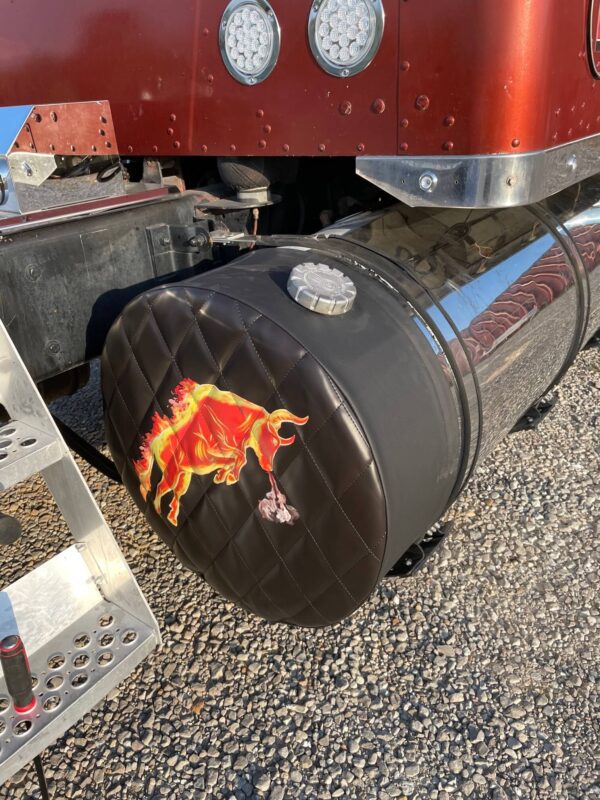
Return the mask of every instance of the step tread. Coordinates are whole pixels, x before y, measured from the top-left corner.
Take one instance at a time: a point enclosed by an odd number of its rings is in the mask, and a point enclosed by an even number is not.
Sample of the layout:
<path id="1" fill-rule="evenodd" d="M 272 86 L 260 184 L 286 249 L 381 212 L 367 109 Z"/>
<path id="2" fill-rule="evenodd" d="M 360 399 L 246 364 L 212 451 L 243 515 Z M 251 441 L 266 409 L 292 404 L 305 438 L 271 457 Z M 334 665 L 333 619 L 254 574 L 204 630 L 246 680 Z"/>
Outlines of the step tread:
<path id="1" fill-rule="evenodd" d="M 60 460 L 65 452 L 64 446 L 58 436 L 53 436 L 42 430 L 19 420 L 11 420 L 0 428 L 0 492 L 8 489 L 20 482 L 27 479 Z"/>

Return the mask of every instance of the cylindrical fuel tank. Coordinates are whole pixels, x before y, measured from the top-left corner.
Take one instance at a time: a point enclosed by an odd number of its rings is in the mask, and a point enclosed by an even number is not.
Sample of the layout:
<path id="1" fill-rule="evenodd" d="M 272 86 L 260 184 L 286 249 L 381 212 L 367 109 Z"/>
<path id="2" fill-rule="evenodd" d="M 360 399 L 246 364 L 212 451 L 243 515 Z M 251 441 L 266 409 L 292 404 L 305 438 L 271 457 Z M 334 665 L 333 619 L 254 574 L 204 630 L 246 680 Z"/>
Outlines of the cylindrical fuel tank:
<path id="1" fill-rule="evenodd" d="M 311 626 L 333 624 L 354 611 L 407 549 L 424 536 L 461 490 L 477 462 L 489 453 L 528 408 L 553 386 L 600 323 L 600 181 L 591 181 L 536 207 L 493 211 L 419 210 L 400 205 L 345 220 L 318 235 L 277 247 L 257 247 L 228 265 L 192 279 L 145 293 L 132 302 L 113 326 L 102 357 L 107 439 L 123 481 L 150 523 L 184 563 L 229 598 L 267 619 Z M 351 311 L 334 316 L 314 312 L 293 300 L 286 287 L 293 268 L 308 264 L 325 265 L 345 273 L 357 291 Z"/>

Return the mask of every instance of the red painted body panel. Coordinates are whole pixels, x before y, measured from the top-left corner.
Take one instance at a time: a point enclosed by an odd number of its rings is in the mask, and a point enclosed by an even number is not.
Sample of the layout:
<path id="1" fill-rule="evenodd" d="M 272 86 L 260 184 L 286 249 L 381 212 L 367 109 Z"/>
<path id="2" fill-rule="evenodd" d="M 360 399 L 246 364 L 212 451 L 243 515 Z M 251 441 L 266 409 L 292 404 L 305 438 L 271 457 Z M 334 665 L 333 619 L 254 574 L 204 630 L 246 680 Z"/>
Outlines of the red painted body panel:
<path id="1" fill-rule="evenodd" d="M 346 80 L 326 75 L 313 60 L 306 35 L 310 0 L 271 0 L 282 29 L 281 57 L 271 76 L 259 86 L 244 86 L 229 76 L 218 51 L 218 25 L 227 0 L 181 0 L 168 5 L 160 0 L 106 0 L 101 6 L 74 0 L 23 0 L 3 6 L 0 39 L 0 105 L 47 103 L 109 98 L 121 153 L 196 155 L 340 155 L 409 153 L 419 155 L 532 151 L 600 132 L 600 86 L 592 74 L 589 55 L 590 0 L 385 0 L 386 28 L 382 46 L 369 69 Z"/>
<path id="2" fill-rule="evenodd" d="M 110 106 L 107 101 L 46 105 L 34 105 L 29 118 L 14 142 L 13 150 L 61 155 L 81 155 L 85 154 L 110 155 L 119 151 Z"/>
<path id="3" fill-rule="evenodd" d="M 592 74 L 588 54 L 590 0 L 437 0 L 438 13 L 431 13 L 431 4 L 409 0 L 403 4 L 400 43 L 401 61 L 411 64 L 408 70 L 399 69 L 400 115 L 409 123 L 407 128 L 400 127 L 400 144 L 405 141 L 411 154 L 450 152 L 454 154 L 537 151 L 594 134 L 600 130 L 600 84 Z M 427 111 L 418 111 L 414 98 L 424 94 L 431 100 Z"/>

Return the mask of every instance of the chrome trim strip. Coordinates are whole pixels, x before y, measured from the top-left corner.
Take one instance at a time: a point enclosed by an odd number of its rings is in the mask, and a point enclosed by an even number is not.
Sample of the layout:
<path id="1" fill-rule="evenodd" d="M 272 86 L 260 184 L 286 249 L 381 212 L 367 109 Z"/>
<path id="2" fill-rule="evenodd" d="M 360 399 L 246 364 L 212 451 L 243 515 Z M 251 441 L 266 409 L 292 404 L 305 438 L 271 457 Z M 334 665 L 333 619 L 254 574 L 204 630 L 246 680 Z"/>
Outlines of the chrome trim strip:
<path id="1" fill-rule="evenodd" d="M 588 37 L 589 57 L 590 67 L 595 78 L 600 78 L 600 72 L 597 65 L 598 63 L 595 56 L 597 49 L 597 34 L 596 34 L 598 14 L 598 4 L 600 0 L 591 0 L 590 7 L 588 29 Z"/>
<path id="2" fill-rule="evenodd" d="M 355 158 L 357 174 L 410 206 L 470 208 L 501 208 L 533 204 L 595 174 L 600 172 L 600 133 L 574 142 L 546 150 L 515 154 L 426 157 L 390 156 L 364 156 Z"/>
<path id="3" fill-rule="evenodd" d="M 529 210 L 547 227 L 552 231 L 562 247 L 571 264 L 578 295 L 577 329 L 574 335 L 572 347 L 559 374 L 555 378 L 553 384 L 548 388 L 549 392 L 559 383 L 573 364 L 577 356 L 585 344 L 585 339 L 591 311 L 591 292 L 588 274 L 579 250 L 564 224 L 547 208 L 537 204 Z"/>

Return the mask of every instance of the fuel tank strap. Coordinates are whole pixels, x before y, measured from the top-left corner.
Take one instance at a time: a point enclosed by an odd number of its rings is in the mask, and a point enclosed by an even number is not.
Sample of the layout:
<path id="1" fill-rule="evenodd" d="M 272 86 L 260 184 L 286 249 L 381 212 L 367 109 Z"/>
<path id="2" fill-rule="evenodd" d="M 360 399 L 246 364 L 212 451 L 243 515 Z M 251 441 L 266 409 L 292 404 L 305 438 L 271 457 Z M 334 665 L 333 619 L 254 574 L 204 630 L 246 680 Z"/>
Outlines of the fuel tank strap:
<path id="1" fill-rule="evenodd" d="M 559 383 L 570 368 L 584 345 L 591 310 L 589 278 L 579 252 L 565 225 L 550 211 L 538 204 L 530 207 L 530 211 L 545 225 L 551 230 L 562 247 L 572 266 L 577 294 L 577 306 L 576 327 L 571 347 L 560 370 L 544 394 L 551 390 Z"/>

